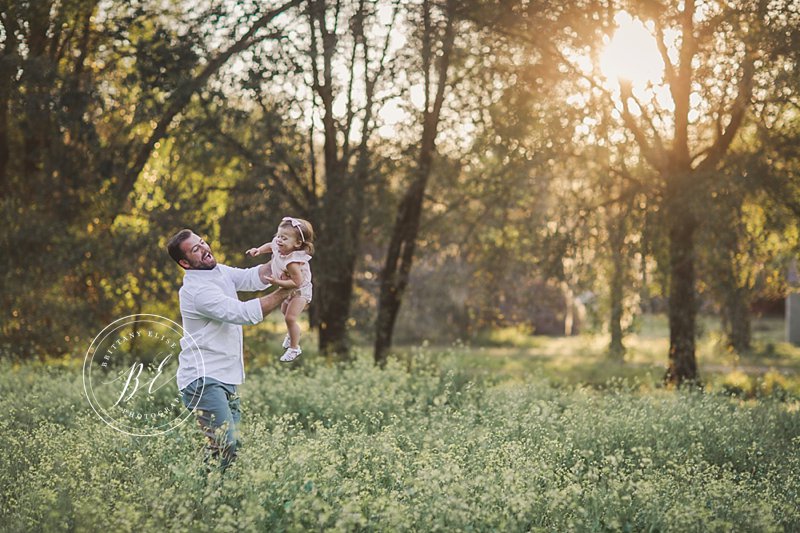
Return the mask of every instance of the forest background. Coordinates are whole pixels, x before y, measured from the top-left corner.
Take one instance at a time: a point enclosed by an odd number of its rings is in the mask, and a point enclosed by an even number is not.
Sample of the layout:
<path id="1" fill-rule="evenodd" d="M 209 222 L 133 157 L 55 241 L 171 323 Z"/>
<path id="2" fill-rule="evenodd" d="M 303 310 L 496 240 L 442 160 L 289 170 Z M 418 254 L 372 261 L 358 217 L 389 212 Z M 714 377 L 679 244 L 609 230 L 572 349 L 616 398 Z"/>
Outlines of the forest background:
<path id="1" fill-rule="evenodd" d="M 81 357 L 93 335 L 118 316 L 154 312 L 177 320 L 177 293 L 182 273 L 165 253 L 165 240 L 181 227 L 191 227 L 211 243 L 221 261 L 238 266 L 254 264 L 242 251 L 269 239 L 282 215 L 306 218 L 316 226 L 315 291 L 308 328 L 321 353 L 339 361 L 351 358 L 353 344 L 367 346 L 381 366 L 396 344 L 481 343 L 505 328 L 523 335 L 604 334 L 609 358 L 624 361 L 625 340 L 652 313 L 664 313 L 670 341 L 661 356 L 668 383 L 697 380 L 698 313 L 719 318 L 720 346 L 738 355 L 752 352 L 753 319 L 772 312 L 780 318 L 784 299 L 792 290 L 800 208 L 798 169 L 798 4 L 790 1 L 672 2 L 428 1 L 323 1 L 256 2 L 152 0 L 129 2 L 70 0 L 32 2 L 3 0 L 0 17 L 0 245 L 3 252 L 1 353 L 14 359 Z"/>

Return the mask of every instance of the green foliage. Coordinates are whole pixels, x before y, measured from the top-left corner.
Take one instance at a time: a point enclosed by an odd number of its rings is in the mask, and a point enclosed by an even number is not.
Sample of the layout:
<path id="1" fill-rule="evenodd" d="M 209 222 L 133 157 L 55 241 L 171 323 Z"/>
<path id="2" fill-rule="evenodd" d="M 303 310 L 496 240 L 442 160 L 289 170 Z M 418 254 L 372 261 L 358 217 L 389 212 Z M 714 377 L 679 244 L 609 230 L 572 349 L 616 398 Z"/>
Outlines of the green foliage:
<path id="1" fill-rule="evenodd" d="M 374 329 L 376 294 L 394 210 L 414 169 L 422 115 L 416 90 L 425 78 L 417 69 L 424 21 L 414 15 L 421 5 L 382 1 L 302 4 L 254 34 L 224 62 L 224 51 L 281 1 L 197 1 L 189 11 L 179 0 L 106 1 L 0 0 L 0 302 L 7 313 L 0 322 L 0 357 L 41 358 L 83 353 L 91 336 L 115 318 L 134 312 L 156 312 L 177 319 L 176 291 L 181 273 L 163 251 L 166 238 L 180 227 L 191 227 L 211 240 L 220 259 L 243 265 L 242 250 L 267 239 L 280 215 L 293 214 L 311 219 L 320 232 L 314 266 L 317 297 L 309 313 L 313 327 L 334 323 L 366 345 Z M 645 153 L 624 121 L 616 88 L 572 61 L 598 59 L 621 8 L 675 34 L 686 2 L 486 2 L 460 4 L 455 55 L 422 216 L 410 286 L 398 320 L 395 341 L 470 339 L 506 345 L 517 339 L 480 336 L 486 327 L 528 328 L 537 333 L 562 333 L 574 300 L 592 299 L 587 311 L 597 325 L 607 322 L 618 298 L 611 298 L 612 271 L 624 273 L 624 324 L 637 310 L 665 297 L 669 286 L 669 224 L 678 218 L 664 209 L 667 180 L 645 164 Z M 789 289 L 783 275 L 797 248 L 799 215 L 797 68 L 798 14 L 791 0 L 763 3 L 759 21 L 747 1 L 710 5 L 697 12 L 698 38 L 717 36 L 700 47 L 690 107 L 700 115 L 688 125 L 696 165 L 715 150 L 703 150 L 732 121 L 728 109 L 738 89 L 744 43 L 754 51 L 753 97 L 738 133 L 719 166 L 685 187 L 689 212 L 699 212 L 698 284 L 704 307 L 735 287 L 741 304 L 755 298 L 782 298 Z M 672 145 L 670 108 L 640 96 L 642 133 L 653 142 L 660 132 L 665 146 Z"/>
<path id="2" fill-rule="evenodd" d="M 191 422 L 159 438 L 130 438 L 113 432 L 93 416 L 84 400 L 79 371 L 3 364 L 0 382 L 0 407 L 6 415 L 0 421 L 0 527 L 5 531 L 78 529 L 87 530 L 298 531 L 312 529 L 354 530 L 659 531 L 797 530 L 800 526 L 800 512 L 796 505 L 800 488 L 800 418 L 797 401 L 741 403 L 726 396 L 692 392 L 639 394 L 621 384 L 602 393 L 583 387 L 556 388 L 543 381 L 494 385 L 466 381 L 465 376 L 419 360 L 410 372 L 393 362 L 382 372 L 361 358 L 347 366 L 269 367 L 250 373 L 243 388 L 244 445 L 237 463 L 224 475 L 203 473 L 199 433 Z"/>
<path id="3" fill-rule="evenodd" d="M 192 99 L 240 48 L 252 42 L 233 43 L 245 29 L 261 30 L 272 18 L 263 16 L 264 2 L 237 2 L 232 14 L 217 0 L 194 3 L 190 11 L 178 0 L 147 0 L 132 2 L 64 1 L 45 0 L 34 2 L 2 2 L 0 22 L 0 202 L 2 274 L 0 278 L 0 302 L 11 316 L 0 323 L 0 355 L 20 358 L 69 354 L 112 319 L 160 306 L 174 298 L 174 272 L 163 246 L 169 235 L 188 225 L 207 235 L 216 228 L 226 198 L 215 187 L 218 177 L 230 182 L 230 161 L 219 162 L 212 157 L 196 157 L 206 146 L 197 138 L 189 150 L 184 142 L 174 151 L 172 133 L 184 138 L 195 133 L 179 120 L 198 103 Z M 182 148 L 191 164 L 178 164 Z M 248 38 L 261 42 L 266 38 L 255 33 Z"/>
<path id="4" fill-rule="evenodd" d="M 2 304 L 12 315 L 2 323 L 0 353 L 19 357 L 68 353 L 75 336 L 85 341 L 93 327 L 102 326 L 120 313 L 143 306 L 149 291 L 141 292 L 143 278 L 158 284 L 161 276 L 151 277 L 151 269 L 159 264 L 142 261 L 142 240 L 155 247 L 159 242 L 140 228 L 138 232 L 115 224 L 124 211 L 129 218 L 132 212 L 124 206 L 141 168 L 133 169 L 136 151 L 145 143 L 178 80 L 189 77 L 200 60 L 195 50 L 199 37 L 187 28 L 180 38 L 174 26 L 183 21 L 177 11 L 168 11 L 174 2 L 151 2 L 98 6 L 96 2 L 35 2 L 36 6 L 18 5 L 4 13 L 3 56 L 16 59 L 0 92 L 0 150 L 7 151 L 0 172 L 0 215 L 4 221 L 0 242 L 3 251 Z"/>

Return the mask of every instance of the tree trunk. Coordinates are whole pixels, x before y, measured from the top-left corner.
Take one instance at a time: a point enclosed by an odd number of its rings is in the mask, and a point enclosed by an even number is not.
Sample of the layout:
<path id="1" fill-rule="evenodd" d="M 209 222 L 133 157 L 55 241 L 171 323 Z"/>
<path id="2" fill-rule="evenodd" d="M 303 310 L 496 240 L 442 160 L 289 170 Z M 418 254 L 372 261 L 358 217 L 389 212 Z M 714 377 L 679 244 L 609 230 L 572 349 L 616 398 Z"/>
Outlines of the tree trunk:
<path id="1" fill-rule="evenodd" d="M 329 183 L 334 187 L 334 196 L 327 194 L 320 214 L 321 226 L 319 246 L 315 259 L 318 263 L 318 267 L 315 271 L 315 291 L 318 296 L 317 316 L 319 337 L 318 342 L 320 352 L 327 355 L 334 355 L 342 359 L 348 358 L 349 346 L 347 335 L 347 322 L 350 312 L 353 289 L 353 282 L 358 242 L 350 237 L 351 216 L 360 221 L 364 216 L 360 213 L 343 213 L 347 207 L 355 208 L 349 200 L 350 195 L 343 189 L 340 196 L 336 191 L 339 187 L 338 181 L 329 179 Z"/>
<path id="2" fill-rule="evenodd" d="M 726 298 L 724 312 L 728 328 L 727 334 L 729 346 L 733 348 L 737 353 L 743 353 L 751 350 L 751 321 L 748 296 L 745 289 L 738 287 L 732 287 L 728 293 Z"/>
<path id="3" fill-rule="evenodd" d="M 321 353 L 345 358 L 349 349 L 347 338 L 347 322 L 350 312 L 350 305 L 353 287 L 353 268 L 343 264 L 339 264 L 334 267 L 335 262 L 320 263 L 319 272 L 325 272 L 323 281 L 317 285 L 323 289 L 319 293 L 318 325 L 319 337 L 319 348 Z M 320 258 L 325 256 L 319 254 Z"/>
<path id="4" fill-rule="evenodd" d="M 565 336 L 572 336 L 577 333 L 575 325 L 575 314 L 576 302 L 574 292 L 567 281 L 562 281 L 561 285 L 565 308 L 563 328 L 563 332 Z"/>
<path id="5" fill-rule="evenodd" d="M 610 290 L 610 301 L 611 305 L 610 312 L 609 332 L 611 336 L 609 347 L 609 354 L 613 360 L 622 360 L 626 350 L 623 343 L 623 332 L 621 323 L 623 316 L 623 304 L 624 290 L 623 286 L 624 276 L 623 267 L 615 259 L 612 275 Z"/>
<path id="6" fill-rule="evenodd" d="M 673 209 L 669 214 L 669 252 L 670 266 L 669 322 L 670 332 L 669 366 L 665 376 L 665 382 L 675 385 L 696 381 L 698 377 L 695 353 L 696 309 L 694 259 L 694 244 L 695 222 L 687 209 Z M 675 202 L 679 204 L 684 199 L 679 197 Z"/>
<path id="7" fill-rule="evenodd" d="M 421 215 L 423 196 L 429 173 L 430 160 L 427 170 L 417 172 L 417 178 L 405 195 L 399 207 L 384 267 L 381 273 L 380 291 L 374 351 L 374 358 L 377 365 L 384 366 L 386 362 L 387 352 L 391 345 L 393 330 L 407 283 L 412 263 Z M 428 154 L 429 160 L 433 154 Z"/>
<path id="8" fill-rule="evenodd" d="M 730 211 L 734 216 L 725 223 L 725 227 L 715 232 L 715 237 L 726 248 L 718 267 L 718 286 L 721 294 L 723 327 L 729 346 L 739 353 L 748 352 L 751 346 L 750 295 L 748 289 L 739 281 L 740 273 L 736 258 L 739 248 L 739 232 L 737 226 L 742 218 L 741 200 L 737 200 Z"/>
<path id="9" fill-rule="evenodd" d="M 453 49 L 456 2 L 448 0 L 446 4 L 446 24 L 436 70 L 438 77 L 434 86 L 431 81 L 431 69 L 433 62 L 430 44 L 435 34 L 431 22 L 431 2 L 424 0 L 423 5 L 423 19 L 424 23 L 422 59 L 426 98 L 422 134 L 416 169 L 411 182 L 399 206 L 385 264 L 380 276 L 380 291 L 374 351 L 375 364 L 385 366 L 388 350 L 391 345 L 394 326 L 411 269 L 420 222 L 425 190 L 430 176 L 435 149 L 435 143 L 448 77 L 451 55 Z M 431 88 L 436 89 L 430 102 Z"/>
<path id="10" fill-rule="evenodd" d="M 320 265 L 318 282 L 319 292 L 318 327 L 320 352 L 344 359 L 348 358 L 347 321 L 349 316 L 353 286 L 353 279 L 358 235 L 353 236 L 352 230 L 354 219 L 362 220 L 362 212 L 354 212 L 352 198 L 364 193 L 356 184 L 348 167 L 348 158 L 350 138 L 347 130 L 341 132 L 334 113 L 334 59 L 337 43 L 336 31 L 328 29 L 329 15 L 325 1 L 313 1 L 308 3 L 313 80 L 312 88 L 322 105 L 322 118 L 324 138 L 323 155 L 326 188 L 323 196 L 319 218 L 321 222 L 319 248 Z M 321 45 L 322 67 L 317 61 Z M 332 19 L 338 20 L 338 7 Z M 342 144 L 340 151 L 340 136 Z"/>
<path id="11" fill-rule="evenodd" d="M 10 188 L 8 184 L 7 171 L 10 156 L 9 145 L 10 140 L 8 119 L 9 103 L 11 96 L 10 84 L 13 76 L 13 72 L 15 67 L 13 57 L 15 50 L 9 51 L 6 49 L 0 57 L 0 197 L 4 197 L 8 193 Z"/>
<path id="12" fill-rule="evenodd" d="M 344 359 L 350 359 L 347 335 L 347 323 L 350 313 L 356 263 L 360 247 L 362 226 L 364 218 L 366 188 L 370 161 L 366 138 L 368 134 L 364 133 L 365 137 L 360 148 L 359 158 L 352 173 L 336 167 L 332 167 L 327 181 L 329 188 L 325 194 L 319 219 L 323 221 L 318 255 L 319 265 L 316 285 L 319 294 L 317 314 L 320 352 Z M 367 113 L 368 120 L 372 114 Z"/>
<path id="13" fill-rule="evenodd" d="M 12 82 L 18 65 L 17 16 L 12 5 L 7 5 L 8 11 L 5 17 L 0 17 L 0 24 L 2 24 L 5 40 L 0 57 L 0 197 L 5 197 L 10 191 L 7 169 L 10 158 L 9 144 L 10 140 L 8 119 L 9 105 L 12 93 Z"/>
<path id="14" fill-rule="evenodd" d="M 352 359 L 347 334 L 347 322 L 350 314 L 356 264 L 361 242 L 361 230 L 364 218 L 365 200 L 370 158 L 370 153 L 367 145 L 368 133 L 364 132 L 356 167 L 344 190 L 337 197 L 329 198 L 328 202 L 337 202 L 338 208 L 332 210 L 329 204 L 328 209 L 334 211 L 339 223 L 337 227 L 327 226 L 333 230 L 329 236 L 330 249 L 320 256 L 323 266 L 319 269 L 323 276 L 321 304 L 317 312 L 320 353 L 334 354 L 343 359 Z M 365 123 L 371 118 L 371 105 L 372 93 L 368 97 L 368 106 Z"/>
<path id="15" fill-rule="evenodd" d="M 611 337 L 609 347 L 609 354 L 612 359 L 622 361 L 625 353 L 625 348 L 623 344 L 623 338 L 622 321 L 624 310 L 623 302 L 624 298 L 625 266 L 624 243 L 626 231 L 625 219 L 626 213 L 622 211 L 612 218 L 609 230 L 609 243 L 611 250 L 611 262 L 612 268 L 610 284 L 610 308 L 609 331 Z"/>

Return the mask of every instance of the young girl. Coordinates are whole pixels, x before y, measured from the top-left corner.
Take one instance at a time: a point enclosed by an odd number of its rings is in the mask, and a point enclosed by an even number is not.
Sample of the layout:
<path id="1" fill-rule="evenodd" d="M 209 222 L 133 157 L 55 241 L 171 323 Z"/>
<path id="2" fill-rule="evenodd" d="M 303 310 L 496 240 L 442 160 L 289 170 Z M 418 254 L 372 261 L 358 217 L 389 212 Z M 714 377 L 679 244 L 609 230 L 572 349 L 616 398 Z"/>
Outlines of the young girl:
<path id="1" fill-rule="evenodd" d="M 309 262 L 314 252 L 313 240 L 314 236 L 313 228 L 308 221 L 291 217 L 284 217 L 278 227 L 277 232 L 273 240 L 258 247 L 247 250 L 246 255 L 253 256 L 268 253 L 272 253 L 271 266 L 271 275 L 266 278 L 268 282 L 282 288 L 293 289 L 289 297 L 283 302 L 281 309 L 284 315 L 288 332 L 282 346 L 287 349 L 279 361 L 287 362 L 296 359 L 302 352 L 299 346 L 300 330 L 298 319 L 300 314 L 312 300 L 312 286 Z"/>

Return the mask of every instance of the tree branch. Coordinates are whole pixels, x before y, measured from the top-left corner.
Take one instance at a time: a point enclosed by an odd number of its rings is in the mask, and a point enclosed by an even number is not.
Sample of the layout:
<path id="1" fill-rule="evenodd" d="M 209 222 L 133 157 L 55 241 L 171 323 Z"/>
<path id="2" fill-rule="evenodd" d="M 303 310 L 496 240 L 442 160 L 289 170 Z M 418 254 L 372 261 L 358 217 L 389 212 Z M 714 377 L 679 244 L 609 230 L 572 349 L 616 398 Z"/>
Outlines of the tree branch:
<path id="1" fill-rule="evenodd" d="M 754 58 L 748 53 L 742 65 L 742 76 L 739 82 L 738 93 L 732 105 L 730 112 L 731 118 L 725 130 L 708 150 L 706 158 L 701 161 L 697 168 L 701 173 L 713 170 L 728 150 L 741 125 L 751 100 L 754 71 Z"/>
<path id="2" fill-rule="evenodd" d="M 666 45 L 663 30 L 659 24 L 655 24 L 655 29 L 656 33 L 655 40 L 660 54 L 665 67 L 665 77 L 668 84 L 672 87 L 676 84 L 676 77 L 675 68 L 670 59 Z"/>
<path id="3" fill-rule="evenodd" d="M 684 9 L 681 15 L 682 41 L 679 56 L 678 73 L 670 87 L 675 107 L 674 115 L 675 119 L 672 156 L 676 160 L 672 163 L 678 166 L 684 170 L 688 170 L 690 160 L 688 142 L 688 131 L 692 73 L 692 60 L 697 50 L 697 43 L 694 33 L 693 19 L 695 8 L 695 0 L 685 0 Z"/>
<path id="4" fill-rule="evenodd" d="M 653 121 L 646 109 L 631 90 L 630 97 L 640 109 L 642 117 L 648 124 L 653 133 L 654 141 L 656 146 L 655 148 L 658 153 L 663 154 L 665 151 L 663 142 Z"/>
<path id="5" fill-rule="evenodd" d="M 651 165 L 660 171 L 664 170 L 664 163 L 665 155 L 663 152 L 659 153 L 650 146 L 648 142 L 645 134 L 639 126 L 629 109 L 628 104 L 628 98 L 632 97 L 630 83 L 620 84 L 621 90 L 621 97 L 623 108 L 622 112 L 623 120 L 626 126 L 633 135 L 637 143 L 642 154 Z"/>
<path id="6" fill-rule="evenodd" d="M 136 153 L 132 163 L 128 166 L 120 180 L 116 193 L 120 204 L 128 203 L 128 197 L 134 186 L 135 182 L 148 160 L 156 142 L 165 136 L 170 124 L 177 114 L 181 112 L 189 102 L 193 94 L 202 88 L 205 84 L 232 56 L 265 39 L 279 35 L 271 33 L 257 39 L 256 34 L 281 14 L 300 4 L 302 0 L 290 0 L 290 1 L 268 12 L 258 19 L 243 36 L 222 52 L 210 60 L 195 77 L 185 83 L 174 91 L 169 100 L 164 111 L 147 140 L 137 149 L 128 150 Z M 112 218 L 117 218 L 113 213 Z"/>
<path id="7" fill-rule="evenodd" d="M 269 171 L 274 173 L 277 168 L 273 163 L 267 162 L 230 135 L 223 131 L 219 128 L 215 128 L 216 133 L 230 146 L 256 168 Z M 286 185 L 283 180 L 277 179 L 272 179 L 272 184 L 281 191 L 284 196 L 292 205 L 296 209 L 301 212 L 305 212 L 309 207 L 303 204 Z"/>
<path id="8" fill-rule="evenodd" d="M 352 126 L 356 113 L 353 107 L 353 89 L 355 78 L 356 61 L 359 41 L 366 52 L 368 48 L 367 42 L 363 35 L 364 15 L 364 0 L 359 0 L 359 5 L 351 23 L 353 27 L 352 31 L 353 43 L 349 60 L 349 77 L 346 94 L 347 105 L 347 112 L 345 120 L 344 135 L 342 151 L 342 160 L 346 162 L 350 160 L 350 137 Z M 365 63 L 365 71 L 367 67 Z"/>

